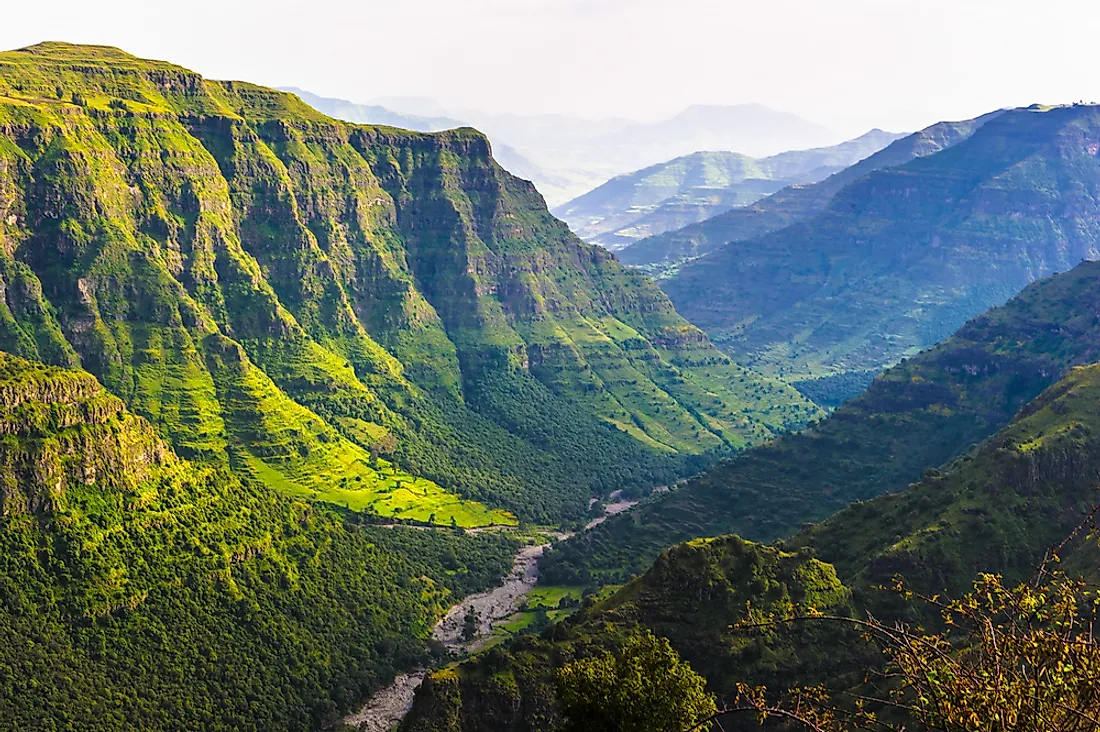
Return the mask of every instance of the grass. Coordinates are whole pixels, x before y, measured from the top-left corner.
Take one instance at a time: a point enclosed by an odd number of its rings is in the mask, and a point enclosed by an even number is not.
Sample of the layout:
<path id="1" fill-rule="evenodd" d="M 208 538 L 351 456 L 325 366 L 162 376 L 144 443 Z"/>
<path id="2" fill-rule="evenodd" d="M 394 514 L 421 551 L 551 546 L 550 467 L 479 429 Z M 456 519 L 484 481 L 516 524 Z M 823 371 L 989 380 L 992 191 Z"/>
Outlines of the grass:
<path id="1" fill-rule="evenodd" d="M 336 461 L 326 461 L 321 465 L 310 461 L 311 471 L 286 470 L 286 466 L 273 464 L 250 455 L 246 460 L 260 479 L 284 492 L 341 506 L 354 511 L 369 512 L 385 517 L 449 526 L 453 522 L 464 529 L 496 525 L 513 526 L 518 523 L 515 517 L 506 511 L 490 509 L 479 503 L 461 498 L 431 482 L 394 469 L 392 465 L 379 460 L 380 469 L 376 471 L 360 457 L 355 456 L 352 452 L 337 456 Z"/>

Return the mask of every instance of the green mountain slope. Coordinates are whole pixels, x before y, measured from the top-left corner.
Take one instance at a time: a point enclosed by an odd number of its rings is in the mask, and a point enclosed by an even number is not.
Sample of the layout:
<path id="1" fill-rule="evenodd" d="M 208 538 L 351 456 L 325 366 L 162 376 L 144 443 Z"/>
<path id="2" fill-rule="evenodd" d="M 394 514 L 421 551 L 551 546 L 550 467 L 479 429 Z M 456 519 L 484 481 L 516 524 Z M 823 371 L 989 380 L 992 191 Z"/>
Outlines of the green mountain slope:
<path id="1" fill-rule="evenodd" d="M 437 617 L 459 596 L 486 588 L 509 570 L 516 543 L 500 533 L 475 536 L 344 524 L 338 516 L 213 467 L 178 459 L 147 421 L 131 414 L 88 373 L 43 366 L 0 353 L 0 678 L 0 728 L 7 730 L 179 730 L 312 730 L 329 723 L 400 669 L 427 658 L 426 640 Z"/>
<path id="2" fill-rule="evenodd" d="M 625 264 L 639 267 L 658 276 L 669 276 L 684 262 L 716 250 L 728 243 L 753 239 L 808 219 L 824 210 L 835 195 L 847 185 L 874 171 L 902 164 L 919 157 L 930 155 L 969 137 L 977 128 L 999 113 L 992 113 L 973 120 L 958 122 L 942 122 L 897 140 L 875 153 L 818 182 L 806 185 L 794 184 L 748 206 L 716 215 L 704 221 L 643 239 L 618 252 L 618 258 Z"/>
<path id="3" fill-rule="evenodd" d="M 1009 584 L 1029 578 L 1050 547 L 1058 546 L 1100 500 L 1100 365 L 1076 368 L 1026 406 L 1011 423 L 987 441 L 902 492 L 857 503 L 788 540 L 768 548 L 733 537 L 694 540 L 663 552 L 647 571 L 608 599 L 598 602 L 537 636 L 523 636 L 466 664 L 430 676 L 402 729 L 476 732 L 491 729 L 543 732 L 562 728 L 552 680 L 557 667 L 616 645 L 637 624 L 662 636 L 707 679 L 709 690 L 731 703 L 739 682 L 776 689 L 819 684 L 851 690 L 881 661 L 879 652 L 860 643 L 859 635 L 833 623 L 792 624 L 761 634 L 731 627 L 752 609 L 783 612 L 792 605 L 829 614 L 861 616 L 868 610 L 884 622 L 913 612 L 895 594 L 878 589 L 900 573 L 912 589 L 928 594 L 965 592 L 979 572 L 1001 573 Z M 1095 581 L 1097 553 L 1094 540 L 1080 542 L 1064 565 Z M 750 720 L 733 717 L 724 722 L 725 729 L 757 729 Z"/>
<path id="4" fill-rule="evenodd" d="M 663 285 L 677 307 L 732 354 L 771 373 L 795 378 L 880 369 L 943 338 L 968 318 L 1001 303 L 1031 281 L 1068 268 L 1100 253 L 1100 229 L 1096 224 L 1100 207 L 1100 107 L 1077 106 L 1047 109 L 1033 108 L 1008 111 L 987 122 L 967 139 L 937 153 L 867 175 L 836 194 L 826 210 L 812 219 L 758 239 L 732 244 L 684 267 Z"/>
<path id="5" fill-rule="evenodd" d="M 1020 408 L 1073 366 L 1100 361 L 1100 325 L 1094 317 L 1100 305 L 1100 263 L 1083 263 L 1070 272 L 1035 283 L 1005 305 L 971 321 L 943 343 L 882 373 L 866 391 L 802 434 L 783 437 L 714 468 L 680 487 L 557 547 L 543 561 L 543 575 L 551 584 L 614 580 L 640 572 L 665 547 L 697 537 L 735 533 L 752 540 L 767 541 L 794 534 L 802 523 L 822 520 L 852 502 L 903 489 L 929 468 L 938 466 L 1007 424 Z"/>
<path id="6" fill-rule="evenodd" d="M 291 95 L 237 82 L 214 82 L 171 64 L 138 59 L 115 49 L 51 43 L 0 55 L 0 267 L 4 296 L 0 316 L 0 347 L 18 355 L 87 369 L 157 427 L 183 455 L 244 470 L 283 490 L 387 516 L 469 525 L 578 519 L 592 494 L 668 481 L 712 455 L 766 439 L 816 414 L 798 392 L 738 368 L 679 316 L 655 285 L 579 240 L 549 214 L 535 190 L 494 164 L 486 138 L 468 128 L 431 135 L 336 122 Z M 369 454 L 393 438 L 394 456 Z"/>
<path id="7" fill-rule="evenodd" d="M 732 152 L 698 152 L 614 178 L 601 186 L 555 209 L 554 214 L 568 223 L 573 231 L 586 240 L 614 251 L 631 245 L 637 240 L 683 227 L 735 208 L 748 205 L 793 183 L 812 183 L 873 154 L 901 136 L 875 129 L 858 138 L 832 147 L 793 151 L 758 159 Z"/>

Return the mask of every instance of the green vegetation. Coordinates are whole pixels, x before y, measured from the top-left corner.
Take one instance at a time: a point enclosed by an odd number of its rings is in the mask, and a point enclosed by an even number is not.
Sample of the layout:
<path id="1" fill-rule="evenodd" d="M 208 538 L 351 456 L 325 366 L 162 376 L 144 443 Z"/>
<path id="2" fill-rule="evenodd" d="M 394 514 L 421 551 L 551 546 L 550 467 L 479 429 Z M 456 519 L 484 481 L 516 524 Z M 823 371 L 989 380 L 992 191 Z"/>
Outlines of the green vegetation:
<path id="1" fill-rule="evenodd" d="M 48 43 L 0 55 L 0 348 L 19 356 L 89 371 L 189 459 L 246 473 L 283 492 L 391 519 L 477 526 L 528 521 L 550 525 L 582 520 L 589 496 L 664 484 L 820 415 L 796 390 L 738 367 L 682 319 L 652 281 L 625 270 L 609 254 L 581 242 L 547 212 L 536 190 L 495 165 L 486 138 L 469 128 L 429 134 L 343 123 L 324 116 L 294 96 L 243 83 L 210 81 L 172 64 L 138 59 L 116 49 Z"/>
<path id="2" fill-rule="evenodd" d="M 517 543 L 505 533 L 470 536 L 449 532 L 361 526 L 222 469 L 178 459 L 146 420 L 132 415 L 89 374 L 36 364 L 0 353 L 0 659 L 0 718 L 9 729 L 152 730 L 311 730 L 329 724 L 400 670 L 427 657 L 427 640 L 435 620 L 457 597 L 490 587 L 509 571 Z"/>
<path id="3" fill-rule="evenodd" d="M 1100 347 L 1100 330 L 1094 314 L 1100 310 L 1100 263 L 1083 263 L 1071 271 L 1034 284 L 1004 306 L 971 321 L 943 343 L 877 376 L 869 389 L 808 430 L 746 452 L 679 487 L 554 548 L 543 561 L 542 577 L 550 584 L 583 584 L 618 581 L 643 571 L 664 547 L 699 536 L 735 533 L 754 540 L 769 541 L 796 533 L 803 523 L 822 520 L 855 501 L 865 501 L 883 493 L 900 491 L 930 468 L 941 465 L 1008 423 L 1020 408 L 1077 364 L 1091 362 Z"/>
<path id="4" fill-rule="evenodd" d="M 630 637 L 618 651 L 576 661 L 563 667 L 557 674 L 557 694 L 563 706 L 566 732 L 627 732 L 644 729 L 656 732 L 683 732 L 717 713 L 714 698 L 704 691 L 705 680 L 682 661 L 666 640 L 643 631 Z"/>
<path id="5" fill-rule="evenodd" d="M 1079 106 L 1006 111 L 989 120 L 967 138 L 933 154 L 866 174 L 835 193 L 827 207 L 814 217 L 759 238 L 730 243 L 685 266 L 661 284 L 678 309 L 734 358 L 764 373 L 792 380 L 851 372 L 878 371 L 945 338 L 968 319 L 1004 302 L 1031 282 L 1095 257 L 1099 237 L 1094 224 L 1100 208 L 1100 162 L 1092 151 L 1100 141 L 1100 107 Z"/>
<path id="6" fill-rule="evenodd" d="M 812 183 L 873 154 L 901 136 L 873 129 L 859 138 L 831 147 L 787 152 L 757 160 L 739 153 L 718 151 L 696 152 L 619 176 L 555 209 L 554 214 L 566 221 L 575 232 L 587 241 L 615 250 L 628 246 L 640 239 L 683 227 L 735 208 L 750 204 L 793 183 Z"/>

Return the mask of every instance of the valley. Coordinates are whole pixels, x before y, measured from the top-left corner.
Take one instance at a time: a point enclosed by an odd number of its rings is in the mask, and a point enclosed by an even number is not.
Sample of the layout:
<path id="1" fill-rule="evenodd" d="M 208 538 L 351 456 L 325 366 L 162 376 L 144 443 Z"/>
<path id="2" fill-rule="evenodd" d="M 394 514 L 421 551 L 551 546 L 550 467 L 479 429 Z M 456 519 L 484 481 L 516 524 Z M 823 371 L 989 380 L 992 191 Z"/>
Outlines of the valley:
<path id="1" fill-rule="evenodd" d="M 171 38 L 63 11 L 104 44 L 19 40 L 0 53 L 0 732 L 612 732 L 720 730 L 1097 732 L 1100 553 L 1100 105 L 1022 103 L 1003 86 L 1054 89 L 1038 52 L 999 87 L 1006 61 L 972 32 L 944 74 L 938 57 L 898 41 L 899 24 L 926 40 L 925 13 L 898 15 L 880 47 L 856 38 L 896 9 L 850 18 L 833 9 L 762 22 L 773 9 L 566 3 L 485 8 L 431 1 L 329 12 L 228 8 L 177 17 Z M 110 43 L 118 37 L 158 52 L 148 59 Z M 972 45 L 999 63 L 978 67 L 964 63 Z"/>

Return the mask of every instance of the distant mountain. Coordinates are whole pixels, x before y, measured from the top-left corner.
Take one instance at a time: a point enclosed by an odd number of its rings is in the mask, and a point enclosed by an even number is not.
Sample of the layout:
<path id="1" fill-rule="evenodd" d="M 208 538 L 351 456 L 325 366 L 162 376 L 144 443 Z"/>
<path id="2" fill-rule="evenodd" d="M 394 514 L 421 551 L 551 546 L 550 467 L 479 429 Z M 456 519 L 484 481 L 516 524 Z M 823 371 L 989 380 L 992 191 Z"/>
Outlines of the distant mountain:
<path id="1" fill-rule="evenodd" d="M 631 152 L 637 158 L 650 157 L 661 160 L 699 150 L 732 150 L 756 157 L 772 155 L 789 150 L 797 150 L 837 144 L 841 141 L 835 132 L 790 113 L 779 111 L 757 104 L 735 105 L 693 105 L 671 118 L 651 123 L 638 123 L 597 139 L 596 143 Z"/>
<path id="2" fill-rule="evenodd" d="M 689 263 L 662 284 L 680 312 L 709 333 L 730 354 L 769 373 L 791 379 L 878 370 L 941 339 L 971 317 L 1008 299 L 1030 282 L 1100 255 L 1100 107 L 1077 106 L 1007 111 L 986 122 L 968 138 L 934 154 L 864 176 L 840 190 L 818 216 L 759 238 L 732 243 Z"/>
<path id="3" fill-rule="evenodd" d="M 897 140 L 874 154 L 816 183 L 791 185 L 751 205 L 719 214 L 699 223 L 637 241 L 619 252 L 618 258 L 626 264 L 639 267 L 658 277 L 666 276 L 686 260 L 709 253 L 727 243 L 748 240 L 805 220 L 821 212 L 844 186 L 876 170 L 901 164 L 918 157 L 930 155 L 965 139 L 984 123 L 1000 112 L 995 112 L 976 119 L 959 122 L 942 122 Z"/>
<path id="4" fill-rule="evenodd" d="M 616 251 L 640 239 L 706 219 L 735 207 L 745 206 L 792 183 L 805 183 L 817 181 L 880 150 L 901 135 L 873 130 L 858 138 L 833 147 L 787 152 L 760 160 L 735 152 L 697 152 L 615 178 L 590 192 L 553 210 L 554 214 L 568 223 L 573 231 L 587 241 Z"/>

